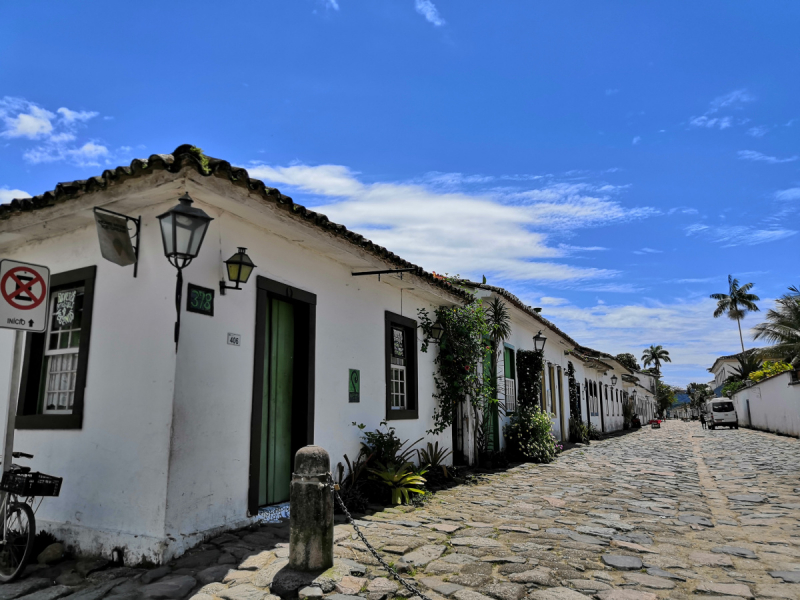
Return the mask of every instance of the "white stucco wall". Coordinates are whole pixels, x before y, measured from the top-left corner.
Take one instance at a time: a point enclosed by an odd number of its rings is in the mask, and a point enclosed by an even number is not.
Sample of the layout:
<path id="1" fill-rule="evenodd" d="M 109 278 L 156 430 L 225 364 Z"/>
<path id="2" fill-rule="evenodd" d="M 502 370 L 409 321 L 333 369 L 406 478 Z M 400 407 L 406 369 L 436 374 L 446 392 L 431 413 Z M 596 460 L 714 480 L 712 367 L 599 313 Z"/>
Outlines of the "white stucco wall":
<path id="1" fill-rule="evenodd" d="M 800 384 L 792 383 L 791 372 L 786 372 L 763 381 L 748 388 L 744 388 L 732 396 L 735 405 L 740 425 L 752 427 L 756 429 L 800 437 Z"/>

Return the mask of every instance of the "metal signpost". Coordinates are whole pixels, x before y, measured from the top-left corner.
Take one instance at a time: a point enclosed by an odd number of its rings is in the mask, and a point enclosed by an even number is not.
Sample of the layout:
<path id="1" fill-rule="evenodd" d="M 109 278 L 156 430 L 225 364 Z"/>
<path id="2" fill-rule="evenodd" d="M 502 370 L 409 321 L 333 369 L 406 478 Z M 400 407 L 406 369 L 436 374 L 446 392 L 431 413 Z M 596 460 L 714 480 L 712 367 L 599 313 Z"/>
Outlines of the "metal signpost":
<path id="1" fill-rule="evenodd" d="M 15 338 L 9 378 L 8 399 L 3 443 L 2 472 L 7 471 L 11 465 L 15 426 L 16 406 L 24 353 L 25 332 L 43 332 L 47 329 L 48 307 L 48 298 L 50 290 L 49 277 L 50 273 L 47 267 L 9 260 L 0 260 L 0 328 L 15 330 Z"/>

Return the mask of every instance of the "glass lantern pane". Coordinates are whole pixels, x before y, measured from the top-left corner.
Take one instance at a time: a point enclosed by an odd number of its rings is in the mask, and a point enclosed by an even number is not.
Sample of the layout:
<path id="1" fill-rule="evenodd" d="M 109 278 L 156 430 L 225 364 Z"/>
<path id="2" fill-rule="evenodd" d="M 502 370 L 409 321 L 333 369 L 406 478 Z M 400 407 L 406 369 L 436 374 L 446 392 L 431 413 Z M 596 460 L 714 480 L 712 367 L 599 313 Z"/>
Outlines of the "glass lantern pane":
<path id="1" fill-rule="evenodd" d="M 161 227 L 165 250 L 165 254 L 169 255 L 174 253 L 174 244 L 172 227 L 173 227 L 173 214 L 168 214 L 160 220 Z"/>
<path id="2" fill-rule="evenodd" d="M 207 221 L 196 219 L 193 224 L 193 230 L 188 253 L 192 256 L 197 256 L 208 225 Z"/>
<path id="3" fill-rule="evenodd" d="M 229 281 L 234 282 L 239 281 L 240 263 L 227 263 L 227 268 Z"/>
<path id="4" fill-rule="evenodd" d="M 175 251 L 179 254 L 189 254 L 191 237 L 194 230 L 193 226 L 194 222 L 191 218 L 184 215 L 176 215 Z"/>
<path id="5" fill-rule="evenodd" d="M 247 282 L 251 274 L 253 269 L 253 265 L 242 265 L 241 268 L 241 281 L 243 282 Z"/>

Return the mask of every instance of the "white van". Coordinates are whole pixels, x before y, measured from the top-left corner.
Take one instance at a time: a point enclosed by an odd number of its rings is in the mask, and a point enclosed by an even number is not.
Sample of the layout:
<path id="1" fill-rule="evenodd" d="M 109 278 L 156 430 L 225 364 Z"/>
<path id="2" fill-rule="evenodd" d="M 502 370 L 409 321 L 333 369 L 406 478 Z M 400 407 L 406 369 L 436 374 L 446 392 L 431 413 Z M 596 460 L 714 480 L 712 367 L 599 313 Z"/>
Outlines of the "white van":
<path id="1" fill-rule="evenodd" d="M 704 409 L 705 417 L 708 428 L 713 430 L 718 426 L 726 426 L 738 429 L 738 416 L 731 400 L 723 398 L 714 398 L 707 401 Z"/>

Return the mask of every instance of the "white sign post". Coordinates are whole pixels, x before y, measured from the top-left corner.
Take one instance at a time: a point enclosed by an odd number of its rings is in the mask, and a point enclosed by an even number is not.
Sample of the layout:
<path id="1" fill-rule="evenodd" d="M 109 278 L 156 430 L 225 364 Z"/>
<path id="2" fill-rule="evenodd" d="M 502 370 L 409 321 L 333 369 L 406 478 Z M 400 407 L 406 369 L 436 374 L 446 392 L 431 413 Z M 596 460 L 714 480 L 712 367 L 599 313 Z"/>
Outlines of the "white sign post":
<path id="1" fill-rule="evenodd" d="M 47 299 L 49 291 L 49 268 L 10 260 L 1 260 L 0 265 L 0 328 L 14 329 L 35 332 L 42 332 L 46 330 L 48 304 Z"/>
<path id="2" fill-rule="evenodd" d="M 15 420 L 25 341 L 25 335 L 22 331 L 41 332 L 47 329 L 49 284 L 49 271 L 47 267 L 9 260 L 0 260 L 0 328 L 16 330 L 9 382 L 8 401 L 3 438 L 2 472 L 7 471 L 11 467 L 15 424 Z"/>

